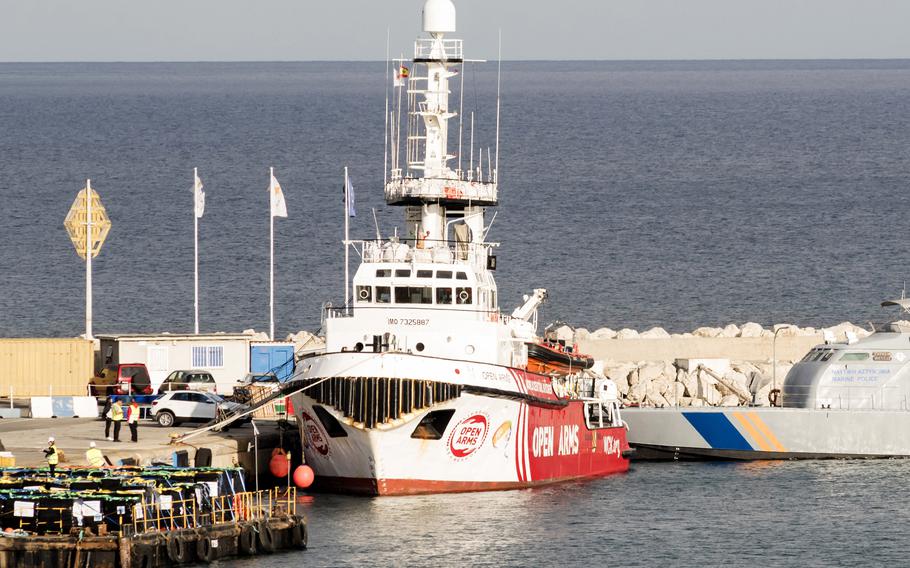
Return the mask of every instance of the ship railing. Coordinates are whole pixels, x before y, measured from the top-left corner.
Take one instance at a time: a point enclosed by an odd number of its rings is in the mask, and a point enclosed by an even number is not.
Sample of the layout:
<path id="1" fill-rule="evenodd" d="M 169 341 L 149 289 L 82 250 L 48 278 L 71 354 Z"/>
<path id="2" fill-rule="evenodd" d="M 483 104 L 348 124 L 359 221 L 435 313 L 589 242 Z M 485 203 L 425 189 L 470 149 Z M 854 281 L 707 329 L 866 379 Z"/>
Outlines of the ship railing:
<path id="1" fill-rule="evenodd" d="M 827 384 L 815 385 L 785 385 L 780 394 L 782 406 L 790 408 L 806 408 L 840 410 L 910 411 L 910 385 L 875 386 Z"/>
<path id="2" fill-rule="evenodd" d="M 492 249 L 497 248 L 500 243 L 468 242 L 452 242 L 443 240 L 412 238 L 407 239 L 372 240 L 368 241 L 350 241 L 360 255 L 363 263 L 416 263 L 457 265 L 461 264 L 480 270 L 495 267 L 495 258 L 492 254 Z"/>
<path id="3" fill-rule="evenodd" d="M 401 170 L 397 169 L 392 171 L 392 177 L 385 187 L 385 196 L 387 201 L 394 202 L 412 199 L 438 199 L 453 200 L 474 203 L 479 205 L 488 204 L 496 204 L 498 199 L 498 184 L 490 180 L 474 179 L 473 172 L 457 172 L 461 175 L 454 179 L 443 178 L 403 177 Z"/>
<path id="4" fill-rule="evenodd" d="M 463 60 L 463 41 L 460 39 L 453 39 L 419 38 L 415 41 L 414 48 L 414 61 L 435 61 L 439 60 L 458 61 Z"/>
<path id="5" fill-rule="evenodd" d="M 326 319 L 354 317 L 355 313 L 379 310 L 387 310 L 391 308 L 405 309 L 426 312 L 428 316 L 434 314 L 445 313 L 450 314 L 455 313 L 469 316 L 474 315 L 473 319 L 502 323 L 508 325 L 512 318 L 510 315 L 502 313 L 498 310 L 465 308 L 456 305 L 450 306 L 439 306 L 416 304 L 394 303 L 386 304 L 360 304 L 341 306 L 323 305 L 323 312 Z"/>

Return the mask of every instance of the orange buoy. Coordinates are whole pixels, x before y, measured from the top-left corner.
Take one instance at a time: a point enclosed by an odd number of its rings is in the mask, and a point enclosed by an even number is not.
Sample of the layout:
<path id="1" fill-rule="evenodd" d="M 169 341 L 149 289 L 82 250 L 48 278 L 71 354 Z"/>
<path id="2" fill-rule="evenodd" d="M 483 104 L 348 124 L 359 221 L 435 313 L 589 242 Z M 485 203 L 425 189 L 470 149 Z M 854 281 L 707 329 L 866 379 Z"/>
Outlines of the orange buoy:
<path id="1" fill-rule="evenodd" d="M 285 454 L 281 453 L 277 453 L 270 458 L 269 467 L 270 472 L 275 476 L 280 478 L 288 475 L 290 469 L 289 462 L 287 459 Z"/>
<path id="2" fill-rule="evenodd" d="M 293 476 L 294 484 L 301 488 L 307 488 L 313 483 L 315 476 L 314 471 L 309 466 L 304 464 L 297 467 L 294 472 Z"/>

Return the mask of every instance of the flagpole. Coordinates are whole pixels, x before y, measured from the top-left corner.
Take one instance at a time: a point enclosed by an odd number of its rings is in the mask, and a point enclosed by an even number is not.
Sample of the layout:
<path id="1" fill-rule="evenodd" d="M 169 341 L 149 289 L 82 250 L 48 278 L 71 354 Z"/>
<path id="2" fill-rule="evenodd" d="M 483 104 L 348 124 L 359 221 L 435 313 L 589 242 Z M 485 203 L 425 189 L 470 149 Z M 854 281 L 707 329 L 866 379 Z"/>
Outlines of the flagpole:
<path id="1" fill-rule="evenodd" d="M 348 169 L 346 166 L 344 169 L 344 228 L 345 232 L 344 239 L 345 265 L 344 299 L 345 313 L 348 311 L 349 291 L 349 194 L 348 190 L 349 186 Z"/>
<path id="2" fill-rule="evenodd" d="M 85 243 L 86 263 L 86 304 L 85 315 L 86 323 L 86 339 L 93 340 L 92 331 L 92 321 L 93 317 L 92 310 L 92 243 L 93 239 L 92 228 L 92 191 L 90 181 L 91 180 L 87 178 L 85 196 L 86 194 L 86 239 Z"/>
<path id="3" fill-rule="evenodd" d="M 194 321 L 195 323 L 194 328 L 195 334 L 199 335 L 199 286 L 198 263 L 198 194 L 199 189 L 197 181 L 198 177 L 198 169 L 194 167 L 193 190 L 193 207 L 194 229 Z"/>
<path id="4" fill-rule="evenodd" d="M 275 326 L 274 319 L 274 218 L 272 188 L 272 179 L 274 179 L 274 168 L 270 166 L 269 201 L 270 231 L 270 295 L 269 299 L 270 315 L 270 340 L 274 342 L 274 330 Z"/>

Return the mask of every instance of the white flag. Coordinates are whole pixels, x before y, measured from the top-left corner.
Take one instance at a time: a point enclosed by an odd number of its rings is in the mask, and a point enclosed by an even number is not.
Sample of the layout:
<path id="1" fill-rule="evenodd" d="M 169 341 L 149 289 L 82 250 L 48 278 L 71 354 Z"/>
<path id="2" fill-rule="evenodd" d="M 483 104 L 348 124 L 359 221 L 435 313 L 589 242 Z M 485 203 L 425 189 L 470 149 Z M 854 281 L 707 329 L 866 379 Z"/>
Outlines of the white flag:
<path id="1" fill-rule="evenodd" d="M 271 204 L 271 216 L 276 217 L 286 217 L 288 216 L 284 197 L 280 185 L 274 175 L 271 175 L 269 190 L 271 198 L 270 202 Z"/>
<path id="2" fill-rule="evenodd" d="M 195 214 L 196 218 L 202 218 L 204 212 L 205 202 L 205 194 L 203 190 L 203 185 L 202 181 L 194 171 L 194 192 Z"/>

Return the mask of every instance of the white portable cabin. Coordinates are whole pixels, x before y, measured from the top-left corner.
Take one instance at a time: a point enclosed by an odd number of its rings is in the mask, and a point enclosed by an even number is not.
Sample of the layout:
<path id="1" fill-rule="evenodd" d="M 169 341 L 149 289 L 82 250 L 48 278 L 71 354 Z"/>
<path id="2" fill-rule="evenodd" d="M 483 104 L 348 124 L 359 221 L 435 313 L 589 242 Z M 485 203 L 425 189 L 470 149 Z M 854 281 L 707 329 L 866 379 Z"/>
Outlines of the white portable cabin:
<path id="1" fill-rule="evenodd" d="M 250 368 L 250 346 L 253 341 L 261 340 L 262 335 L 245 333 L 237 334 L 225 333 L 203 334 L 139 334 L 99 335 L 100 345 L 100 362 L 102 367 L 122 363 L 144 363 L 148 369 L 153 388 L 157 389 L 168 375 L 174 370 L 204 370 L 210 372 L 215 379 L 219 393 L 230 394 L 234 385 L 248 373 Z"/>

